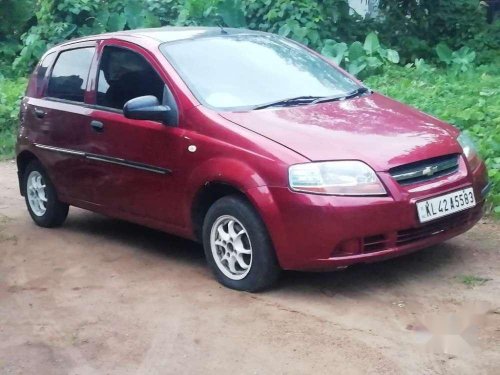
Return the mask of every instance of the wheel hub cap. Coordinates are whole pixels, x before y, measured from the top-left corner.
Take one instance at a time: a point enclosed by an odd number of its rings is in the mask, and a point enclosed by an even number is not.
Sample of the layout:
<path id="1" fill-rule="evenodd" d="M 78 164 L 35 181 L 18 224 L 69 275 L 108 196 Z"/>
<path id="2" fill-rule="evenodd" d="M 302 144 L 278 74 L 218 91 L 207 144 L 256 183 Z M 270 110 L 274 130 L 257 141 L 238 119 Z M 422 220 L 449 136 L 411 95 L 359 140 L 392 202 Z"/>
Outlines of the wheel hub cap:
<path id="1" fill-rule="evenodd" d="M 221 272 L 232 280 L 240 280 L 244 278 L 250 270 L 252 262 L 252 249 L 249 236 L 243 225 L 235 218 L 229 215 L 225 215 L 218 218 L 212 226 L 210 240 L 212 253 L 215 261 Z"/>
<path id="2" fill-rule="evenodd" d="M 42 175 L 37 171 L 32 171 L 28 177 L 27 184 L 27 195 L 29 204 L 32 211 L 36 216 L 43 216 L 46 211 L 47 198 L 46 193 L 46 185 Z"/>

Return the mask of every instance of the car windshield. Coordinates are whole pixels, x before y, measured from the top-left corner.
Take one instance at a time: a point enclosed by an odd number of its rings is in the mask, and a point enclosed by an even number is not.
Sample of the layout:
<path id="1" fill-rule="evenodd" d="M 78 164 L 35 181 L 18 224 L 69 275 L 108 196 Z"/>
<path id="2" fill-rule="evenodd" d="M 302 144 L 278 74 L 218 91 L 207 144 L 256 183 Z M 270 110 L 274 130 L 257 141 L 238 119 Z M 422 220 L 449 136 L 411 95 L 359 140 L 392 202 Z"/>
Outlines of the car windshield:
<path id="1" fill-rule="evenodd" d="M 201 103 L 217 109 L 228 110 L 257 107 L 274 102 L 297 97 L 328 97 L 345 95 L 361 87 L 342 72 L 301 46 L 285 39 L 270 35 L 235 34 L 201 38 L 163 44 L 160 48 L 165 57 L 170 61 L 194 94 Z"/>

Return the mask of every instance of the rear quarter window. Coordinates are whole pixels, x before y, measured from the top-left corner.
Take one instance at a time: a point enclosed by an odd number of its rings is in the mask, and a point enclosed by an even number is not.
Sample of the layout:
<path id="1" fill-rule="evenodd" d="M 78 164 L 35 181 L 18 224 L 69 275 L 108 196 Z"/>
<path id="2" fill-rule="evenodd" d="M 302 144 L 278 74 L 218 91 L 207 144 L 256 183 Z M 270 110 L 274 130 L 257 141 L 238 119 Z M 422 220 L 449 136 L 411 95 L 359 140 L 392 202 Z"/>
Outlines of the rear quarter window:
<path id="1" fill-rule="evenodd" d="M 83 102 L 90 68 L 95 49 L 94 47 L 85 47 L 61 52 L 55 64 L 49 81 L 47 95 L 49 97 L 78 102 Z"/>
<path id="2" fill-rule="evenodd" d="M 34 73 L 33 80 L 34 88 L 37 98 L 43 95 L 44 86 L 45 80 L 44 80 L 47 74 L 48 69 L 51 67 L 56 57 L 57 56 L 55 52 L 46 55 L 40 63 Z"/>

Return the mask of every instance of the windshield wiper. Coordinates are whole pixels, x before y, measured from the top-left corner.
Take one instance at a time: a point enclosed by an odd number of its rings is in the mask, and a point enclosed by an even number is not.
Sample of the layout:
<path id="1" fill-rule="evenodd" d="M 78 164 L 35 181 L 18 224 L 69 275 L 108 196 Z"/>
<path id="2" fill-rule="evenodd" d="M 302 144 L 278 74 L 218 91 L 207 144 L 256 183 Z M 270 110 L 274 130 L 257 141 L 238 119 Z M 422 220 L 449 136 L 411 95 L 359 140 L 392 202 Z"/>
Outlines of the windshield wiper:
<path id="1" fill-rule="evenodd" d="M 308 104 L 320 99 L 324 98 L 326 97 L 314 96 L 300 96 L 296 97 L 285 99 L 280 100 L 273 102 L 260 105 L 257 106 L 252 109 L 257 110 L 271 107 L 276 106 L 290 106 L 304 104 Z"/>
<path id="2" fill-rule="evenodd" d="M 273 102 L 260 105 L 253 108 L 255 110 L 263 109 L 276 106 L 289 106 L 305 104 L 313 104 L 334 101 L 338 101 L 348 99 L 359 96 L 371 91 L 365 87 L 361 87 L 346 94 L 337 96 L 301 96 L 280 100 Z"/>
<path id="3" fill-rule="evenodd" d="M 366 87 L 361 87 L 359 88 L 354 90 L 346 94 L 338 96 L 322 97 L 320 97 L 312 101 L 310 104 L 314 104 L 319 103 L 334 101 L 339 101 L 352 98 L 363 95 L 364 94 L 368 92 L 372 92 Z"/>

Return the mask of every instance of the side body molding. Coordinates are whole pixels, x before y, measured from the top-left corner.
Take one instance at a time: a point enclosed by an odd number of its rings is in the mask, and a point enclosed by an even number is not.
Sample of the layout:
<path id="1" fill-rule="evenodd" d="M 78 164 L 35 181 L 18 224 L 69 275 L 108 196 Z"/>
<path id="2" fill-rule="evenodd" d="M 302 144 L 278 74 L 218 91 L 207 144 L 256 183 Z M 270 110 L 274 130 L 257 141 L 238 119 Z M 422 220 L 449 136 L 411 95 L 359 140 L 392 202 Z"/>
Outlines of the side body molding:
<path id="1" fill-rule="evenodd" d="M 61 153 L 85 158 L 91 160 L 107 163 L 119 165 L 126 167 L 142 170 L 154 173 L 162 174 L 166 175 L 171 173 L 171 170 L 151 165 L 128 160 L 121 158 L 112 157 L 104 155 L 89 153 L 76 150 L 56 147 L 51 146 L 42 144 L 35 143 L 34 146 L 37 148 L 48 151 L 57 152 Z"/>

